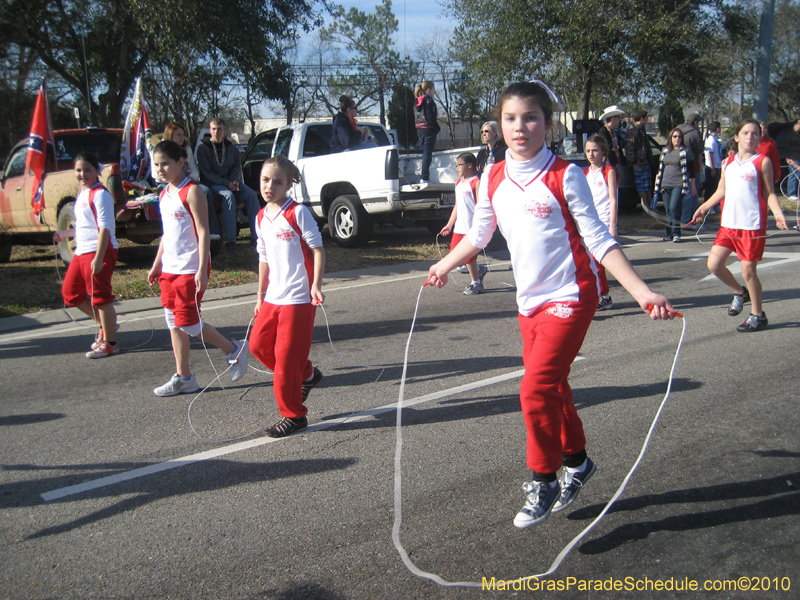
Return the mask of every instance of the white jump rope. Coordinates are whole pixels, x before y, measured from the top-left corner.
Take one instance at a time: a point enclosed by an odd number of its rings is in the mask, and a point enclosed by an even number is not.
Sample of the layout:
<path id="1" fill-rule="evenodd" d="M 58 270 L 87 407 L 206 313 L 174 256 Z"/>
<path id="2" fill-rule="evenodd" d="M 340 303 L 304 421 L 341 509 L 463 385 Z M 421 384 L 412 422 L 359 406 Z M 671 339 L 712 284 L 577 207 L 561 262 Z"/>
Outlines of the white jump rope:
<path id="1" fill-rule="evenodd" d="M 251 436 L 263 430 L 265 426 L 261 425 L 254 430 L 240 436 L 224 439 L 211 439 L 205 438 L 198 433 L 191 420 L 191 410 L 196 400 L 212 386 L 215 382 L 220 381 L 220 386 L 225 389 L 220 379 L 227 373 L 238 360 L 243 350 L 243 344 L 234 358 L 230 359 L 228 368 L 219 374 L 214 365 L 204 339 L 201 326 L 200 337 L 206 355 L 215 373 L 215 378 L 198 393 L 194 397 L 187 408 L 187 418 L 190 429 L 200 441 L 207 443 L 226 443 L 243 439 Z M 327 313 L 323 305 L 317 305 L 322 309 L 325 320 L 329 346 L 336 356 L 340 356 L 333 344 L 330 330 L 330 326 Z M 250 330 L 255 319 L 255 315 L 249 321 L 244 339 L 248 339 Z M 239 396 L 240 400 L 252 389 L 266 384 L 258 384 L 249 387 Z M 248 365 L 250 369 L 269 375 L 274 374 L 268 370 L 264 370 Z M 198 316 L 202 325 L 197 292 L 195 295 L 195 300 Z M 383 367 L 371 386 L 378 382 L 387 368 Z M 370 368 L 372 366 L 348 364 L 352 368 Z M 356 408 L 341 423 L 346 423 L 348 419 L 358 412 Z"/>
<path id="2" fill-rule="evenodd" d="M 424 571 L 417 567 L 409 557 L 400 540 L 400 531 L 402 523 L 402 450 L 403 446 L 402 427 L 402 412 L 410 346 L 419 307 L 422 292 L 427 282 L 420 289 L 406 346 L 397 407 L 396 430 L 396 444 L 394 466 L 394 521 L 392 531 L 393 543 L 407 569 L 416 576 L 431 580 L 443 587 L 469 587 L 480 588 L 484 585 L 479 582 L 450 582 L 435 574 Z M 512 579 L 524 581 L 547 577 L 555 572 L 569 553 L 585 535 L 597 525 L 624 491 L 631 477 L 638 467 L 645 453 L 658 420 L 670 394 L 676 365 L 686 332 L 686 319 L 679 313 L 673 313 L 682 318 L 683 323 L 681 335 L 670 372 L 665 395 L 656 413 L 636 461 L 615 493 L 598 516 L 562 549 L 546 572 Z"/>
<path id="3" fill-rule="evenodd" d="M 86 325 L 74 319 L 67 309 L 66 304 L 62 301 L 62 309 L 72 322 L 78 326 L 93 329 L 95 340 L 99 336 L 100 326 L 98 322 L 98 315 L 94 304 L 90 301 L 90 306 L 92 307 L 93 319 L 93 325 Z M 146 341 L 138 345 L 126 347 L 126 350 L 131 350 L 139 348 L 146 345 L 152 340 L 154 333 L 154 328 L 152 323 L 148 317 L 140 317 L 148 322 L 150 326 L 150 335 Z M 58 263 L 60 257 L 57 243 L 54 239 L 54 256 L 55 268 L 59 284 L 63 284 Z M 94 298 L 94 274 L 90 280 L 90 299 Z M 117 327 L 123 324 L 136 320 L 132 318 L 122 321 L 117 321 Z M 156 295 L 151 286 L 150 287 L 151 292 L 155 297 Z"/>

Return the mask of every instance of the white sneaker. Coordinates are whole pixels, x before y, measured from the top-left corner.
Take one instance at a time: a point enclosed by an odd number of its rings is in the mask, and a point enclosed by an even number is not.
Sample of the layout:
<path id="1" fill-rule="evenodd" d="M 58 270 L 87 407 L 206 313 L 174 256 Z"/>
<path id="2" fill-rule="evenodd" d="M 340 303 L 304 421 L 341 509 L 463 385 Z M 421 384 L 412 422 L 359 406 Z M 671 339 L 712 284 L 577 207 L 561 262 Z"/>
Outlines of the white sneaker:
<path id="1" fill-rule="evenodd" d="M 461 265 L 456 269 L 459 273 L 466 274 L 468 273 L 468 269 L 466 265 Z"/>
<path id="2" fill-rule="evenodd" d="M 248 360 L 249 342 L 246 340 L 231 340 L 235 348 L 228 354 L 224 355 L 225 360 L 231 365 L 229 373 L 231 381 L 235 382 L 241 379 L 246 373 L 248 365 Z"/>
<path id="3" fill-rule="evenodd" d="M 489 271 L 488 266 L 484 265 L 479 265 L 478 267 L 479 279 L 482 283 L 485 276 L 488 272 Z"/>
<path id="4" fill-rule="evenodd" d="M 209 234 L 209 239 L 212 241 L 220 240 L 221 238 L 220 234 L 216 234 L 213 233 Z"/>
<path id="5" fill-rule="evenodd" d="M 154 389 L 154 394 L 161 397 L 175 396 L 176 395 L 186 393 L 192 393 L 198 391 L 201 387 L 197 384 L 194 373 L 192 374 L 189 380 L 185 380 L 176 372 L 168 382 L 161 386 Z"/>

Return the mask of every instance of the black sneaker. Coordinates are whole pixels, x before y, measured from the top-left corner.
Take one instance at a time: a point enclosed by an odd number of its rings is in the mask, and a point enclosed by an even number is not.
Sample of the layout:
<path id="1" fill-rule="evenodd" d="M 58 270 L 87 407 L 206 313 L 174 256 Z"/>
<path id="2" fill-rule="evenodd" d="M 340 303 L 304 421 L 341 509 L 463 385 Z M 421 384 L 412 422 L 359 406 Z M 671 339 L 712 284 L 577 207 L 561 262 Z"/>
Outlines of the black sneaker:
<path id="1" fill-rule="evenodd" d="M 728 315 L 733 316 L 737 316 L 742 312 L 744 304 L 750 301 L 750 297 L 749 292 L 745 287 L 743 294 L 735 294 L 733 298 L 732 302 L 728 310 Z"/>
<path id="2" fill-rule="evenodd" d="M 737 332 L 753 332 L 763 330 L 768 324 L 768 320 L 764 311 L 761 316 L 750 314 L 746 321 L 740 324 L 737 328 Z"/>
<path id="3" fill-rule="evenodd" d="M 312 378 L 308 381 L 302 383 L 302 402 L 305 403 L 312 389 L 316 387 L 321 383 L 323 379 L 323 375 L 317 367 L 313 367 Z"/>
<path id="4" fill-rule="evenodd" d="M 280 438 L 285 437 L 294 433 L 301 432 L 307 428 L 307 419 L 305 416 L 297 419 L 295 419 L 284 417 L 279 421 L 265 430 L 266 436 L 274 438 Z"/>
<path id="5" fill-rule="evenodd" d="M 587 457 L 586 462 L 586 468 L 583 472 L 577 473 L 571 473 L 564 467 L 560 483 L 561 487 L 560 497 L 553 507 L 552 512 L 556 513 L 569 507 L 576 499 L 583 486 L 592 476 L 596 470 L 596 466 L 591 459 Z"/>
<path id="6" fill-rule="evenodd" d="M 513 522 L 515 527 L 522 529 L 527 528 L 545 521 L 549 517 L 554 505 L 560 496 L 560 487 L 558 481 L 550 483 L 546 482 L 532 481 L 523 484 L 523 490 L 526 495 L 526 501 L 523 507 L 516 516 Z"/>

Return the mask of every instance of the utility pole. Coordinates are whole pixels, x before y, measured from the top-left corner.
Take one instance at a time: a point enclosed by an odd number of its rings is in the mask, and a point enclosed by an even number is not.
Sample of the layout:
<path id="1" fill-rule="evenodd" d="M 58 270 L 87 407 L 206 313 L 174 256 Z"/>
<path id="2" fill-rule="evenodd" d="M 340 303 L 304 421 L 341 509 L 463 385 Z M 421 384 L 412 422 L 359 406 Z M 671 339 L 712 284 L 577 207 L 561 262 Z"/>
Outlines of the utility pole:
<path id="1" fill-rule="evenodd" d="M 754 118 L 760 121 L 766 121 L 768 117 L 769 83 L 772 52 L 775 0 L 764 0 L 761 14 L 758 53 L 756 67 L 754 106 Z"/>

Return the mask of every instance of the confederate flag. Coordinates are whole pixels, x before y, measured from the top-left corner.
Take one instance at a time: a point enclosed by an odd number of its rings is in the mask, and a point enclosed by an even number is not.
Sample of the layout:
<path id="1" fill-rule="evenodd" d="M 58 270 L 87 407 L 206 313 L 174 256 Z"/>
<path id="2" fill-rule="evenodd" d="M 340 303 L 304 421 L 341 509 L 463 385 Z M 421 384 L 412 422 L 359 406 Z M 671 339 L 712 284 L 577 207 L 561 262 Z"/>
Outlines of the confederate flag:
<path id="1" fill-rule="evenodd" d="M 43 190 L 48 148 L 52 157 L 55 157 L 53 136 L 47 99 L 45 82 L 43 82 L 40 88 L 36 102 L 29 138 L 29 143 L 26 164 L 26 169 L 32 170 L 34 174 L 34 184 L 31 202 L 33 213 L 41 219 L 41 214 L 45 207 L 45 201 Z"/>

